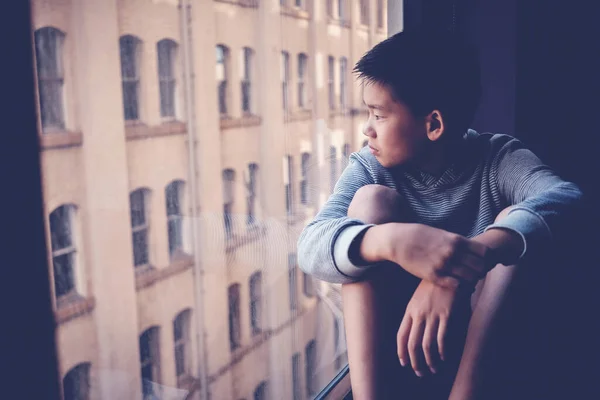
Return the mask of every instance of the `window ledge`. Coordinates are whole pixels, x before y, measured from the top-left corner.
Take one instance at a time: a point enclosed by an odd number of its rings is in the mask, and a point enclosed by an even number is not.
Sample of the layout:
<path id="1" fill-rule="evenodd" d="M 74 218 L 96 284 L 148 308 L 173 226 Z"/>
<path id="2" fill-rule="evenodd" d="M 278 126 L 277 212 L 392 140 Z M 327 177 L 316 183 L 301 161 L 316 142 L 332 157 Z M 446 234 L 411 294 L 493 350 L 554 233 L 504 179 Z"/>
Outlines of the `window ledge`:
<path id="1" fill-rule="evenodd" d="M 55 320 L 57 325 L 65 323 L 80 316 L 82 316 L 91 313 L 95 307 L 95 297 L 84 297 L 74 293 L 59 298 L 57 302 L 57 308 L 55 311 Z"/>
<path id="2" fill-rule="evenodd" d="M 283 5 L 281 7 L 281 14 L 287 16 L 293 17 L 293 18 L 309 20 L 310 19 L 310 15 L 308 11 L 295 7 Z"/>
<path id="3" fill-rule="evenodd" d="M 255 223 L 254 225 L 248 226 L 248 230 L 241 234 L 233 234 L 230 239 L 226 239 L 226 252 L 229 253 L 241 246 L 245 245 L 254 241 L 264 236 L 266 231 L 266 227 L 259 223 Z"/>
<path id="4" fill-rule="evenodd" d="M 126 140 L 133 140 L 175 135 L 183 134 L 187 132 L 187 126 L 184 122 L 178 121 L 168 121 L 155 126 L 149 126 L 141 122 L 126 122 L 125 127 L 125 132 Z"/>
<path id="5" fill-rule="evenodd" d="M 185 390 L 189 392 L 187 396 L 197 391 L 200 387 L 200 380 L 192 376 L 187 374 L 182 375 L 177 377 L 177 388 Z"/>
<path id="6" fill-rule="evenodd" d="M 358 26 L 357 24 L 357 29 L 362 31 L 367 32 L 369 31 L 369 26 L 366 24 L 359 22 Z"/>
<path id="7" fill-rule="evenodd" d="M 221 130 L 232 129 L 237 128 L 258 126 L 263 122 L 260 116 L 249 114 L 239 118 L 221 117 L 220 122 L 220 126 Z"/>
<path id="8" fill-rule="evenodd" d="M 330 110 L 329 114 L 330 118 L 352 116 L 352 113 L 350 109 L 348 108 L 343 108 L 345 109 L 340 109 Z"/>
<path id="9" fill-rule="evenodd" d="M 39 135 L 40 145 L 42 150 L 76 147 L 81 146 L 83 142 L 82 132 L 78 131 L 49 131 L 51 132 L 46 132 Z"/>
<path id="10" fill-rule="evenodd" d="M 345 28 L 349 28 L 352 26 L 351 25 L 349 20 L 341 19 L 333 17 L 328 17 L 328 24 L 340 26 Z"/>
<path id="11" fill-rule="evenodd" d="M 171 261 L 170 265 L 164 268 L 158 269 L 149 265 L 136 267 L 135 275 L 136 285 L 136 290 L 140 290 L 152 286 L 158 282 L 180 273 L 189 269 L 194 265 L 194 258 L 190 255 L 184 255 L 182 254 Z"/>
<path id="12" fill-rule="evenodd" d="M 285 122 L 290 122 L 303 121 L 308 120 L 312 118 L 312 111 L 308 109 L 303 109 L 305 110 L 300 110 L 290 113 L 285 116 Z"/>
<path id="13" fill-rule="evenodd" d="M 246 8 L 258 8 L 259 4 L 259 0 L 215 0 L 216 2 L 231 4 Z"/>

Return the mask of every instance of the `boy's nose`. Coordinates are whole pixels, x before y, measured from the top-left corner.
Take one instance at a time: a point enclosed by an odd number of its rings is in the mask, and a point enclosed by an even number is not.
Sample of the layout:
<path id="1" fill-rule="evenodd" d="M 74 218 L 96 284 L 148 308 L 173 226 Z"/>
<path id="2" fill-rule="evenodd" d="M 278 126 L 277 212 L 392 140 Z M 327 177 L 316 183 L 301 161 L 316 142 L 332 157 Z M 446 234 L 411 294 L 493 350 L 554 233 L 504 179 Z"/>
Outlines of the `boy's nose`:
<path id="1" fill-rule="evenodd" d="M 375 132 L 370 123 L 368 122 L 367 122 L 363 125 L 363 129 L 362 131 L 363 135 L 367 136 L 368 137 L 373 137 L 375 136 Z"/>

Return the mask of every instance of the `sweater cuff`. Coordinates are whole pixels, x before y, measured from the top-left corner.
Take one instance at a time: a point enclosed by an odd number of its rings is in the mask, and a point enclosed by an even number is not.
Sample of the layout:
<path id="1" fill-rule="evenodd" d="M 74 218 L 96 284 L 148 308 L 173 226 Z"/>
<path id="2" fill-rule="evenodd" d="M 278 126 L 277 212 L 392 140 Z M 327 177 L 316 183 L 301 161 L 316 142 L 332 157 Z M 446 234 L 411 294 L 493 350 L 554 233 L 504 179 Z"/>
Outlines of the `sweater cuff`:
<path id="1" fill-rule="evenodd" d="M 358 277 L 362 275 L 370 265 L 355 265 L 350 258 L 350 250 L 356 238 L 363 232 L 374 225 L 370 224 L 368 225 L 354 225 L 343 229 L 336 239 L 333 245 L 333 260 L 338 270 L 343 274 L 350 277 Z"/>
<path id="2" fill-rule="evenodd" d="M 516 233 L 522 238 L 523 244 L 523 251 L 519 258 L 520 261 L 532 248 L 538 248 L 537 244 L 549 240 L 552 236 L 549 228 L 545 221 L 536 213 L 526 208 L 520 208 L 518 207 L 511 210 L 507 215 L 499 221 L 487 227 L 485 231 L 492 229 L 505 229 Z"/>

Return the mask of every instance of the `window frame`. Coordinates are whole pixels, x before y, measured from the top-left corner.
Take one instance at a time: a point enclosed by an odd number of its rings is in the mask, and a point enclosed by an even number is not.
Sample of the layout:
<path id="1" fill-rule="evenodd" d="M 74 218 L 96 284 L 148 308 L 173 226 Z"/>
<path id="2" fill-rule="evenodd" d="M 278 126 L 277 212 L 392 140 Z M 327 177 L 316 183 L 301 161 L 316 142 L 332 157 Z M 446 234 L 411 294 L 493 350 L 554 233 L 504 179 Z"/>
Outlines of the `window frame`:
<path id="1" fill-rule="evenodd" d="M 308 66 L 308 55 L 304 53 L 299 53 L 297 58 L 298 72 L 297 86 L 298 94 L 298 108 L 305 110 L 308 109 L 308 97 L 307 82 L 309 81 Z"/>
<path id="2" fill-rule="evenodd" d="M 173 345 L 174 351 L 175 371 L 177 379 L 179 380 L 187 376 L 192 376 L 192 367 L 191 358 L 187 355 L 191 353 L 191 321 L 192 309 L 185 309 L 176 315 L 176 316 L 173 320 Z M 177 324 L 180 324 L 181 337 L 177 339 Z M 183 362 L 183 370 L 179 372 L 179 362 Z M 178 361 L 178 355 L 183 355 L 183 361 Z M 183 349 L 178 353 L 179 348 Z"/>
<path id="3" fill-rule="evenodd" d="M 91 363 L 87 362 L 83 362 L 76 365 L 69 370 L 64 376 L 62 380 L 62 383 L 64 400 L 90 400 L 91 384 L 90 377 Z M 73 382 L 76 382 L 75 387 L 79 393 L 74 396 L 73 397 L 67 394 L 67 379 L 73 377 Z M 84 385 L 81 387 L 82 376 L 84 377 L 83 381 Z M 83 391 L 87 392 L 84 394 L 80 393 Z M 75 378 L 72 374 L 77 375 Z"/>
<path id="4" fill-rule="evenodd" d="M 123 115 L 125 121 L 131 123 L 142 121 L 142 107 L 141 84 L 141 66 L 143 46 L 142 40 L 138 36 L 128 34 L 119 37 L 119 49 L 121 72 Z M 128 69 L 123 58 L 125 42 L 126 40 L 131 42 L 126 45 L 131 45 L 133 54 L 131 58 L 133 65 L 131 69 L 133 72 L 133 76 L 125 76 L 125 71 Z M 128 115 L 128 103 L 126 99 L 134 100 L 134 107 L 135 111 L 129 111 L 133 113 Z M 126 86 L 132 86 L 133 97 L 129 99 L 127 94 Z"/>
<path id="5" fill-rule="evenodd" d="M 133 264 L 135 269 L 147 267 L 151 265 L 151 261 L 150 250 L 151 246 L 150 200 L 151 192 L 149 188 L 142 187 L 130 192 L 129 201 L 130 199 L 130 225 L 132 233 Z M 135 237 L 138 236 L 140 232 L 145 232 L 145 254 L 146 262 L 137 264 L 136 247 L 136 241 Z M 144 222 L 134 226 L 134 211 L 133 196 L 140 194 L 141 199 L 142 211 Z"/>
<path id="6" fill-rule="evenodd" d="M 242 339 L 241 311 L 241 285 L 238 283 L 233 283 L 227 287 L 228 299 L 229 330 L 230 352 L 232 352 L 240 348 L 241 348 Z"/>
<path id="7" fill-rule="evenodd" d="M 62 204 L 54 209 L 49 215 L 50 248 L 53 268 L 54 294 L 57 300 L 78 293 L 78 288 L 77 280 L 78 256 L 77 239 L 75 223 L 77 208 L 74 204 Z M 68 240 L 71 245 L 55 249 L 54 243 L 54 231 L 52 222 L 53 216 L 62 211 L 65 214 L 61 217 L 67 219 L 61 223 L 68 231 Z M 67 277 L 70 281 L 68 290 L 60 293 L 57 286 L 57 263 L 56 259 L 69 255 L 69 274 Z"/>
<path id="8" fill-rule="evenodd" d="M 148 328 L 141 333 L 139 337 L 139 346 L 140 364 L 142 391 L 143 396 L 146 396 L 150 394 L 155 394 L 153 385 L 144 384 L 144 369 L 149 366 L 152 368 L 150 368 L 153 380 L 148 381 L 154 384 L 160 384 L 162 380 L 160 344 L 160 327 L 155 325 Z M 142 341 L 148 336 L 148 341 L 147 348 L 148 358 L 144 359 Z"/>
<path id="9" fill-rule="evenodd" d="M 173 39 L 165 38 L 157 42 L 156 46 L 157 58 L 157 68 L 159 87 L 160 115 L 163 120 L 177 120 L 179 103 L 178 105 L 177 74 L 177 58 L 179 47 L 177 43 Z M 161 54 L 168 54 L 168 59 L 165 63 L 169 66 L 170 74 L 163 74 L 161 71 L 161 65 L 165 65 L 164 61 L 161 63 Z M 170 108 L 167 113 L 164 108 L 165 104 L 163 103 L 168 103 L 165 99 L 166 96 L 170 97 Z M 163 92 L 165 84 L 169 86 L 169 92 L 165 93 Z"/>
<path id="10" fill-rule="evenodd" d="M 229 105 L 230 99 L 229 93 L 230 65 L 230 51 L 229 47 L 223 44 L 216 44 L 216 74 L 219 75 L 219 68 L 222 68 L 222 76 L 221 80 L 217 77 L 218 111 L 221 118 L 228 117 L 230 109 Z"/>
<path id="11" fill-rule="evenodd" d="M 249 277 L 249 296 L 250 318 L 250 324 L 251 332 L 253 336 L 261 333 L 263 329 L 262 326 L 262 302 L 263 298 L 262 291 L 263 284 L 262 283 L 262 271 L 256 271 Z"/>

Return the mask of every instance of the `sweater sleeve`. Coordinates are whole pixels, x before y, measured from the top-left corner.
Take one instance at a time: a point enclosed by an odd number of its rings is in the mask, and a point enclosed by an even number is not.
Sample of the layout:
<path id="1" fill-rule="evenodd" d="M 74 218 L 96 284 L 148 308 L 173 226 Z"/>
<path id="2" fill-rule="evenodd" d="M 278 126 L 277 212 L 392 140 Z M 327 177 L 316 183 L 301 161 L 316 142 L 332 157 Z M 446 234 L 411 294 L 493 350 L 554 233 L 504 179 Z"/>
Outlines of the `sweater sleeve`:
<path id="1" fill-rule="evenodd" d="M 336 184 L 333 193 L 311 223 L 305 227 L 298 240 L 298 262 L 301 269 L 305 272 L 321 280 L 333 283 L 346 283 L 355 281 L 365 268 L 353 265 L 348 256 L 348 252 L 354 238 L 370 226 L 359 220 L 347 217 L 348 208 L 355 194 L 360 187 L 374 183 L 373 177 L 361 162 L 356 154 L 351 154 L 349 163 Z"/>
<path id="2" fill-rule="evenodd" d="M 545 249 L 559 230 L 567 228 L 567 223 L 582 200 L 582 191 L 573 183 L 562 180 L 553 170 L 546 165 L 532 152 L 526 148 L 519 140 L 512 138 L 504 144 L 496 155 L 493 162 L 492 171 L 497 183 L 499 191 L 507 203 L 514 207 L 503 220 L 488 227 L 487 229 L 501 228 L 511 230 L 518 233 L 524 241 L 524 251 L 521 258 L 527 254 L 527 258 L 534 256 Z"/>

